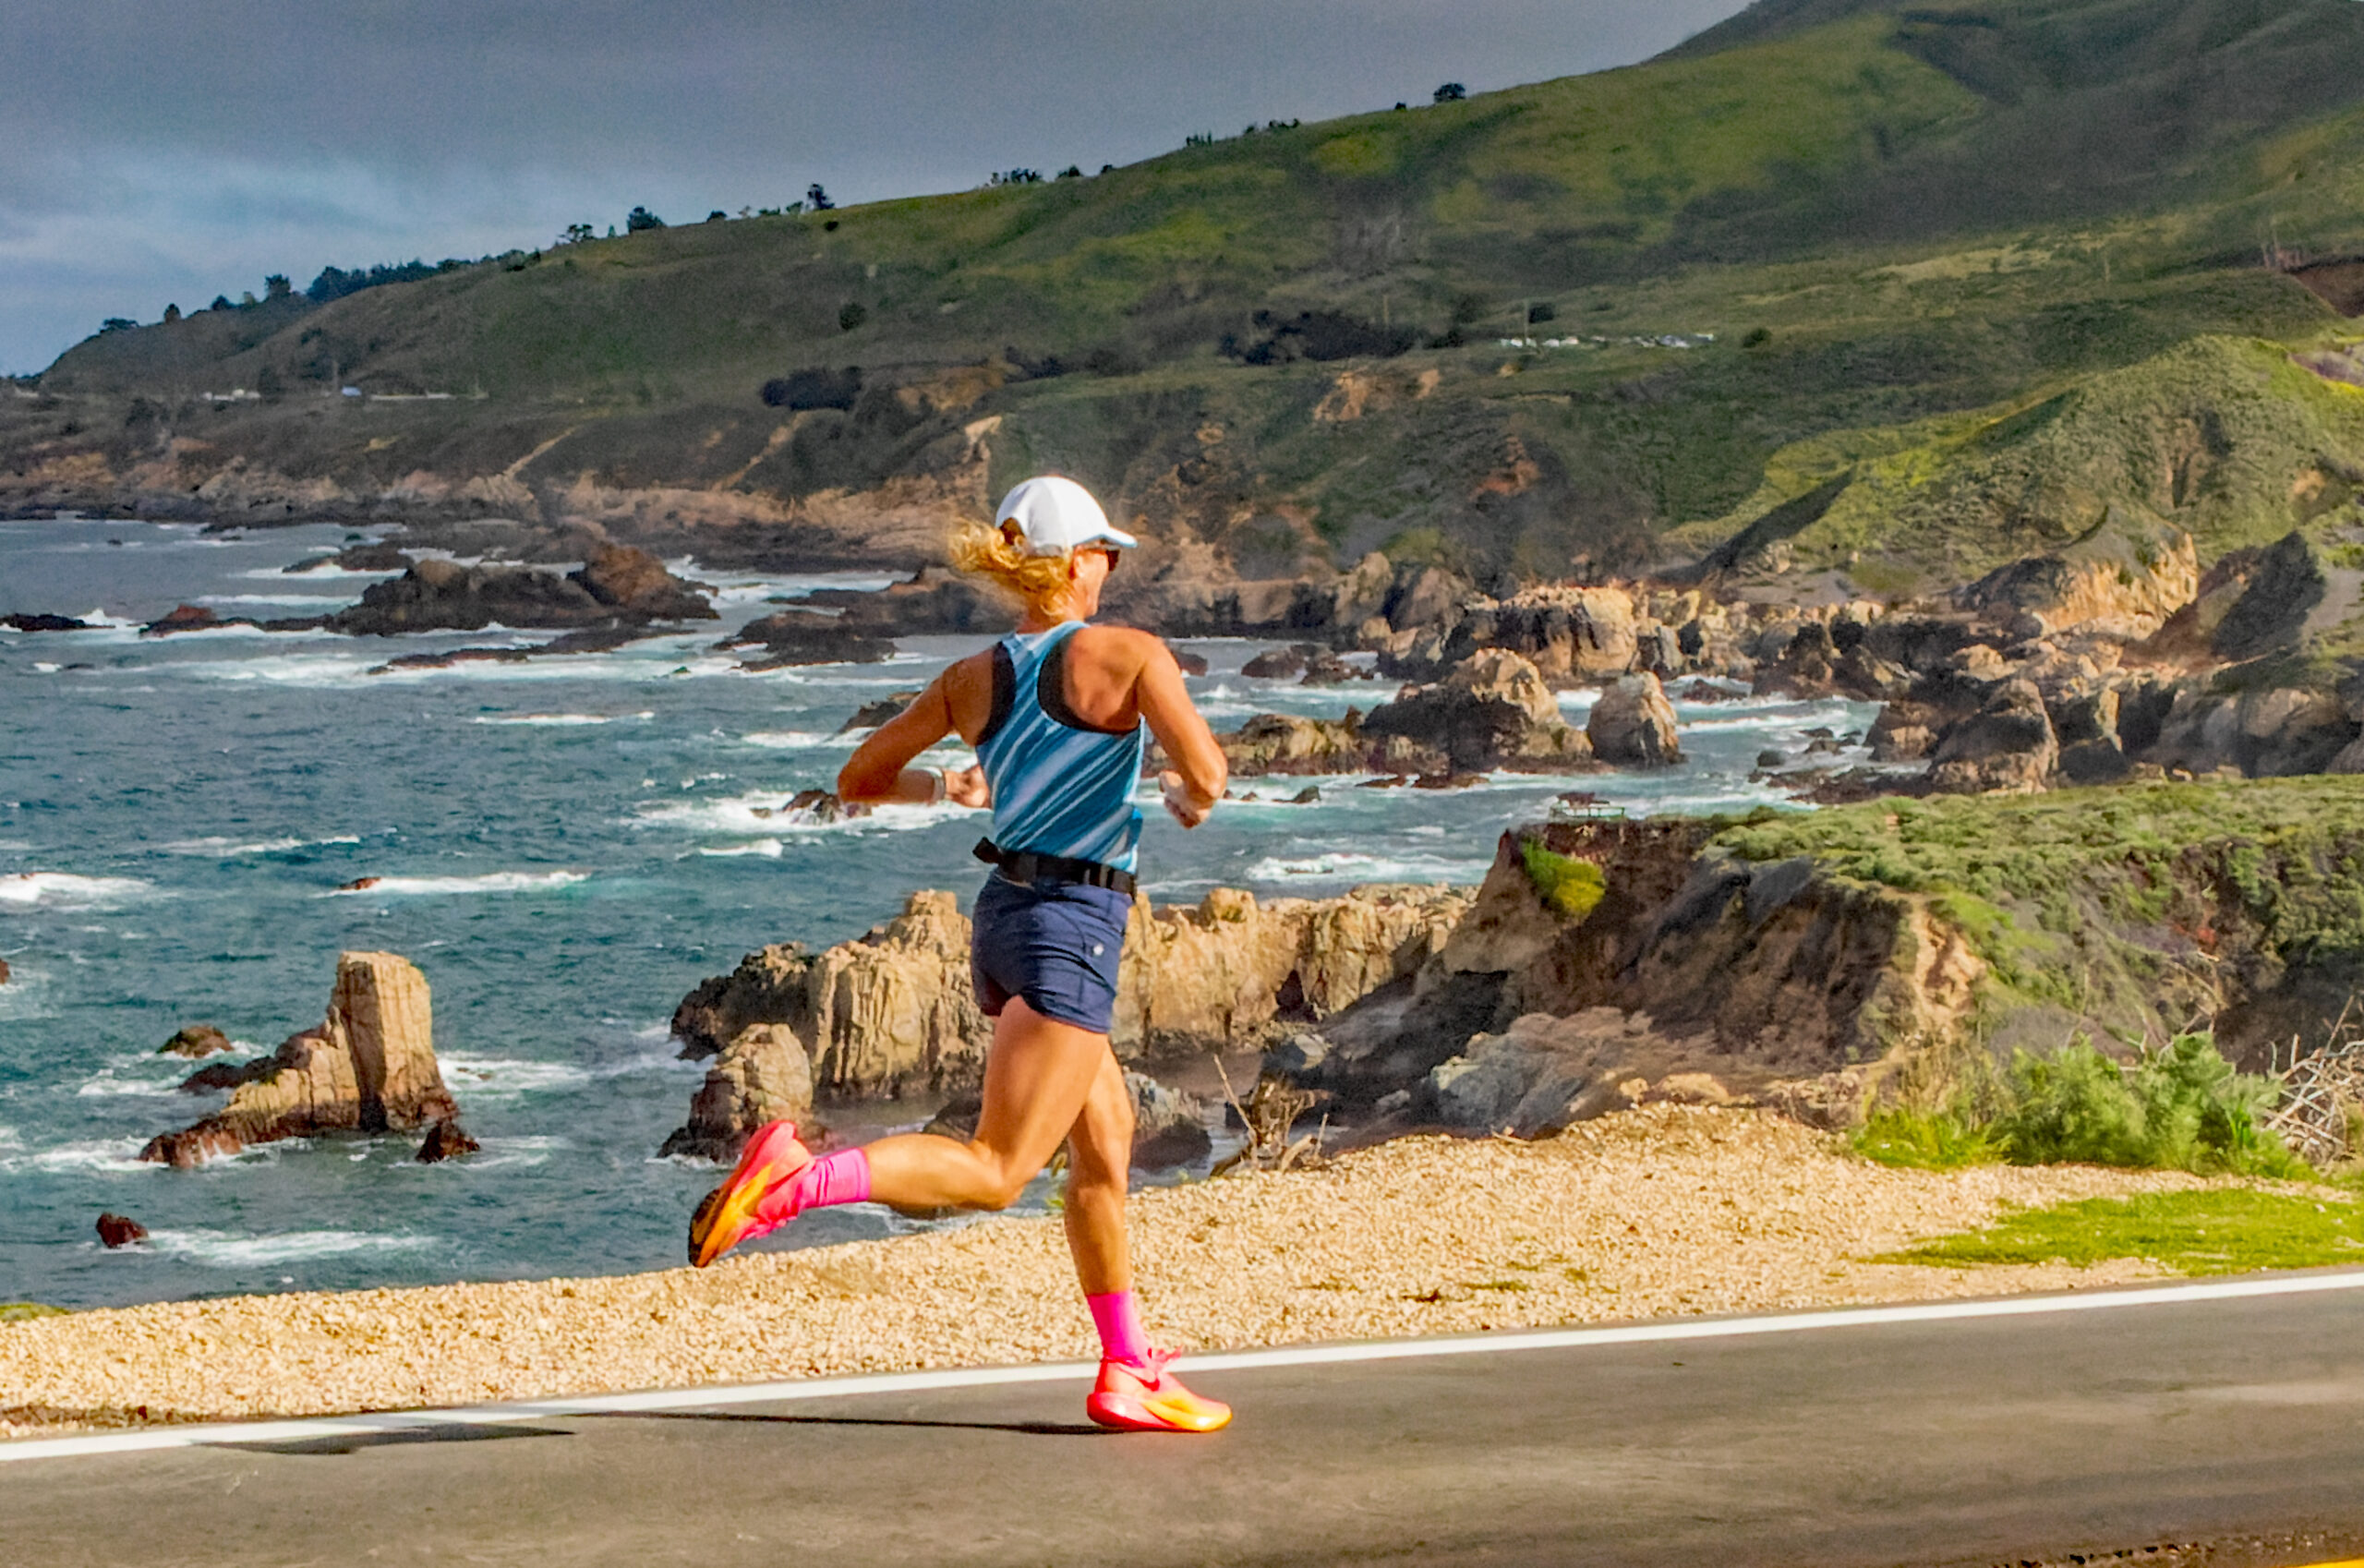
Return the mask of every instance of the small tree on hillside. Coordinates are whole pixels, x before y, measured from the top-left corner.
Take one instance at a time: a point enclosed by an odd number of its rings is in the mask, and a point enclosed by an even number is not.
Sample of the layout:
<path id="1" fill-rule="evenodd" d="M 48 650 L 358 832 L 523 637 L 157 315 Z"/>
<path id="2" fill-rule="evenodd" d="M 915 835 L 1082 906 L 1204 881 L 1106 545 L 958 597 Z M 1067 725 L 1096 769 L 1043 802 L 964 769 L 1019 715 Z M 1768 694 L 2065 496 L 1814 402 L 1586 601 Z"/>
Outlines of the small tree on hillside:
<path id="1" fill-rule="evenodd" d="M 644 206 L 636 206 L 627 214 L 626 232 L 631 233 L 663 229 L 668 226 L 663 220 Z"/>
<path id="2" fill-rule="evenodd" d="M 286 275 L 271 274 L 266 277 L 266 299 L 276 300 L 289 297 L 292 294 L 292 283 Z"/>
<path id="3" fill-rule="evenodd" d="M 1433 103 L 1440 103 L 1465 101 L 1467 95 L 1466 88 L 1459 82 L 1446 82 L 1436 89 L 1432 95 Z"/>
<path id="4" fill-rule="evenodd" d="M 808 187 L 805 204 L 808 210 L 817 212 L 832 211 L 836 205 L 828 197 L 824 187 L 816 181 Z"/>
<path id="5" fill-rule="evenodd" d="M 597 237 L 595 229 L 589 224 L 577 223 L 567 225 L 558 242 L 561 246 L 585 243 Z"/>

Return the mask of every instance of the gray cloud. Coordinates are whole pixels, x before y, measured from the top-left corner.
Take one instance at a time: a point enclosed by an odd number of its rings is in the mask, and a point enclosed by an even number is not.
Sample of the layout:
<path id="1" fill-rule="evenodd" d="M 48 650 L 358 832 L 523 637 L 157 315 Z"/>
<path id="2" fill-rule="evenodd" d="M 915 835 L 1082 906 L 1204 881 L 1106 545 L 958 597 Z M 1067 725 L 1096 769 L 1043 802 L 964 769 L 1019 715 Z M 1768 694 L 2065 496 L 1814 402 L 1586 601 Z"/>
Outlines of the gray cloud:
<path id="1" fill-rule="evenodd" d="M 302 283 L 322 266 L 473 254 L 544 242 L 570 221 L 608 225 L 639 201 L 677 221 L 794 199 L 815 179 L 845 202 L 973 187 L 997 167 L 1122 164 L 1266 117 L 1321 118 L 1419 100 L 1445 78 L 1480 90 L 1638 60 L 1741 8 L 1742 0 L 1004 0 L 1000 5 L 791 0 L 0 0 L 0 369 L 35 369 L 111 314 L 153 320 L 169 299 L 187 308 L 285 271 Z"/>

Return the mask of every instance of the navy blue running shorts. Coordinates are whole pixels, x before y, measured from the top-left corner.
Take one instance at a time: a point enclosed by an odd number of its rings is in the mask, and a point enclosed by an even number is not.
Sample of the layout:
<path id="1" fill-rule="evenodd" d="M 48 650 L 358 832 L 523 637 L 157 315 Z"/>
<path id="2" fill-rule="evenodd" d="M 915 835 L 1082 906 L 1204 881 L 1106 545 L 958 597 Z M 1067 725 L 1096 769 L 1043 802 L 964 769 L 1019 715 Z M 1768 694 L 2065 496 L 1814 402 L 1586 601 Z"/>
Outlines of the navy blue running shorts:
<path id="1" fill-rule="evenodd" d="M 1021 996 L 1037 1014 L 1102 1034 L 1110 1033 L 1117 987 L 1119 962 L 1133 899 L 1114 890 L 1064 880 L 1021 885 L 996 873 L 989 876 L 975 903 L 971 959 L 972 984 L 986 1015 L 997 1018 L 1009 999 Z"/>

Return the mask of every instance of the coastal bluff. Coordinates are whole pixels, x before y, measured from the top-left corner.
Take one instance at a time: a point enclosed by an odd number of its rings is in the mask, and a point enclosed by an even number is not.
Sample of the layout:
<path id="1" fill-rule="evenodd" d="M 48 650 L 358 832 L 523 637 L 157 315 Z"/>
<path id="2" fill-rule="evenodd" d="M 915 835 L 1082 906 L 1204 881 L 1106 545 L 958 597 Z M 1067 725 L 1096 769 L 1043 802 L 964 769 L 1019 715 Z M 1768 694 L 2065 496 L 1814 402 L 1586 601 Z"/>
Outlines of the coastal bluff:
<path id="1" fill-rule="evenodd" d="M 681 1002 L 671 1024 L 686 1059 L 715 1059 L 687 1124 L 668 1140 L 666 1151 L 719 1158 L 761 1122 L 823 1096 L 854 1100 L 971 1089 L 980 1081 L 992 1026 L 975 1001 L 969 971 L 970 924 L 949 891 L 914 892 L 901 913 L 859 938 L 816 953 L 791 942 L 750 953 L 730 974 L 706 979 Z M 1367 886 L 1333 899 L 1260 900 L 1244 890 L 1213 889 L 1196 906 L 1154 907 L 1139 897 L 1123 954 L 1113 1044 L 1128 1064 L 1260 1044 L 1274 1023 L 1316 1021 L 1426 966 L 1469 908 L 1472 892 L 1445 887 Z"/>
<path id="2" fill-rule="evenodd" d="M 433 1051 L 430 988 L 419 969 L 396 953 L 351 951 L 340 954 L 334 985 L 323 1023 L 291 1035 L 270 1056 L 202 1069 L 184 1089 L 230 1089 L 228 1104 L 187 1128 L 156 1137 L 141 1150 L 139 1159 L 184 1169 L 259 1143 L 325 1132 L 408 1130 L 456 1119 L 458 1114 Z"/>

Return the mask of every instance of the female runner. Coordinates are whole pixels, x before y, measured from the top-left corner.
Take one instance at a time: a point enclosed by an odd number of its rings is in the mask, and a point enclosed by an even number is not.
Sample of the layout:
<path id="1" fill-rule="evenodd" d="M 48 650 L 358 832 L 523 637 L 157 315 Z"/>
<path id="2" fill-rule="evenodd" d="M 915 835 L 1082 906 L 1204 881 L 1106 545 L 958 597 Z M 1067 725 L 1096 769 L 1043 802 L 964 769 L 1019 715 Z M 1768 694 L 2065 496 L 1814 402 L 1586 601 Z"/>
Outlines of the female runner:
<path id="1" fill-rule="evenodd" d="M 1108 1041 L 1142 819 L 1133 802 L 1148 727 L 1175 766 L 1161 779 L 1165 808 L 1187 828 L 1203 823 L 1226 787 L 1227 765 L 1163 642 L 1149 633 L 1089 625 L 1105 580 L 1136 538 L 1114 527 L 1084 488 L 1060 476 L 1021 482 L 1001 502 L 995 530 L 969 529 L 955 545 L 958 564 L 1015 591 L 1025 605 L 1019 629 L 993 648 L 951 665 L 902 713 L 865 740 L 838 775 L 838 794 L 847 802 L 992 806 L 995 833 L 976 852 L 997 865 L 976 899 L 971 973 L 980 1005 L 995 1021 L 976 1133 L 966 1144 L 931 1134 L 898 1135 L 814 1159 L 784 1121 L 759 1129 L 728 1178 L 701 1202 L 690 1227 L 690 1257 L 697 1267 L 815 1207 L 873 1200 L 911 1208 L 1005 1209 L 1065 1140 L 1071 1157 L 1063 1214 L 1072 1257 L 1104 1351 L 1087 1414 L 1104 1427 L 1209 1432 L 1229 1421 L 1229 1407 L 1188 1392 L 1146 1339 L 1135 1308 L 1124 1214 L 1134 1121 L 1132 1100 Z M 947 772 L 905 766 L 950 732 L 976 747 L 982 766 Z"/>

